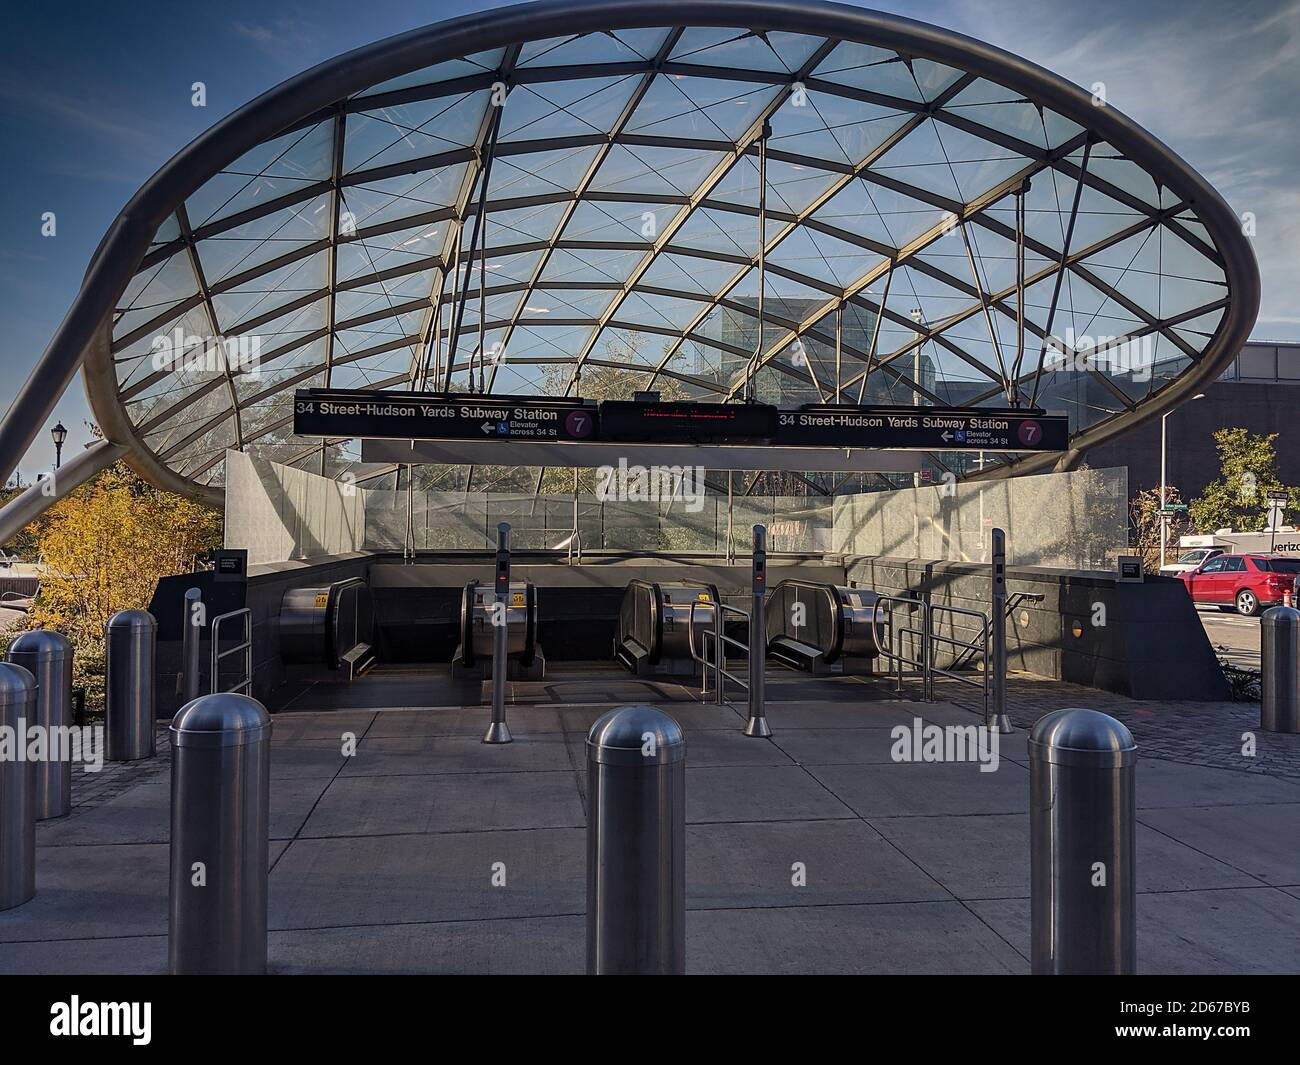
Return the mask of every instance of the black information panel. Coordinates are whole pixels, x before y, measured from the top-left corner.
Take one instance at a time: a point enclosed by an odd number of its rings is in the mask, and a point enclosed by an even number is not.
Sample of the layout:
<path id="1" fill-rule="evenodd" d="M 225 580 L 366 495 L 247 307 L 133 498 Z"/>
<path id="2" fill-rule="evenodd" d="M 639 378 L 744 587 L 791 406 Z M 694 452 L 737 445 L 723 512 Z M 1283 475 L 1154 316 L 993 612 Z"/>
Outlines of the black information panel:
<path id="1" fill-rule="evenodd" d="M 296 391 L 294 405 L 294 431 L 295 435 L 381 439 L 504 439 L 531 441 L 574 441 L 595 439 L 597 416 L 595 405 L 582 405 L 582 401 L 537 397 L 447 395 L 432 393 L 353 392 L 313 389 Z"/>
<path id="2" fill-rule="evenodd" d="M 603 401 L 600 406 L 600 440 L 630 442 L 703 443 L 708 442 L 740 444 L 770 442 L 775 435 L 779 410 L 773 406 L 758 404 L 734 404 L 679 402 L 640 403 L 632 401 Z"/>
<path id="3" fill-rule="evenodd" d="M 895 407 L 806 406 L 786 411 L 764 404 L 675 402 L 602 401 L 598 408 L 588 401 L 563 398 L 308 389 L 295 392 L 294 434 L 305 436 L 369 439 L 496 440 L 567 442 L 681 443 L 950 451 L 1040 452 L 1064 450 L 1068 444 L 1068 418 L 1034 409 L 950 409 Z"/>
<path id="4" fill-rule="evenodd" d="M 810 407 L 781 411 L 775 443 L 782 445 L 908 449 L 933 451 L 982 450 L 1018 452 L 1061 451 L 1068 445 L 1068 417 L 1035 410 L 980 409 L 942 410 L 933 408 L 833 407 Z"/>

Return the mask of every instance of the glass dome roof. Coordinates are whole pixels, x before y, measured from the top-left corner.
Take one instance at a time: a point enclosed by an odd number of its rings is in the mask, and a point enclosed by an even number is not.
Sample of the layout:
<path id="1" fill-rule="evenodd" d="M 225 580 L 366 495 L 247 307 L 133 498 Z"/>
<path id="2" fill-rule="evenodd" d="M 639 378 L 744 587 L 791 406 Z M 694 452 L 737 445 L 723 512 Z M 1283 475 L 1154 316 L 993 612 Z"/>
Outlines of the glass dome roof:
<path id="1" fill-rule="evenodd" d="M 393 49 L 392 77 L 322 102 L 200 180 L 169 208 L 114 309 L 91 401 L 115 408 L 137 454 L 184 480 L 219 487 L 228 447 L 295 463 L 319 454 L 323 442 L 292 437 L 292 392 L 305 387 L 469 390 L 480 377 L 493 393 L 593 395 L 632 387 L 721 402 L 742 399 L 751 373 L 756 398 L 784 405 L 811 402 L 1032 406 L 1068 412 L 1073 433 L 1128 418 L 1180 379 L 1231 358 L 1254 313 L 1227 318 L 1254 262 L 1217 196 L 1167 150 L 1103 102 L 1006 53 L 906 20 L 803 2 L 775 19 L 770 5 L 698 4 L 734 24 L 652 24 L 659 6 L 583 4 L 574 32 L 527 37 L 529 7 L 552 17 L 556 4 L 518 8 L 477 32 L 485 47 L 407 70 L 412 49 Z M 159 365 L 159 338 L 220 338 L 215 359 Z"/>

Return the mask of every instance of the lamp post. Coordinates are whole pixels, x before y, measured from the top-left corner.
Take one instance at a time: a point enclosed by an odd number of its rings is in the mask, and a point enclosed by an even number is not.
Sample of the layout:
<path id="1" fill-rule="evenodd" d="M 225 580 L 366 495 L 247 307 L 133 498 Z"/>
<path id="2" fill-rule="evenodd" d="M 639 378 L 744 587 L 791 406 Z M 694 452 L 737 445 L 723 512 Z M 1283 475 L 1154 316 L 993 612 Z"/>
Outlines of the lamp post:
<path id="1" fill-rule="evenodd" d="M 68 430 L 59 422 L 51 429 L 51 436 L 56 449 L 56 471 L 61 465 L 61 455 L 62 447 L 68 435 Z"/>
<path id="2" fill-rule="evenodd" d="M 1162 415 L 1161 426 L 1161 468 L 1160 513 L 1161 544 L 1160 549 L 1160 567 L 1163 568 L 1166 562 L 1169 516 L 1166 510 L 1167 504 L 1167 418 L 1179 408 L 1174 408 Z M 1190 398 L 1189 402 L 1205 398 L 1204 393 L 1199 393 Z"/>

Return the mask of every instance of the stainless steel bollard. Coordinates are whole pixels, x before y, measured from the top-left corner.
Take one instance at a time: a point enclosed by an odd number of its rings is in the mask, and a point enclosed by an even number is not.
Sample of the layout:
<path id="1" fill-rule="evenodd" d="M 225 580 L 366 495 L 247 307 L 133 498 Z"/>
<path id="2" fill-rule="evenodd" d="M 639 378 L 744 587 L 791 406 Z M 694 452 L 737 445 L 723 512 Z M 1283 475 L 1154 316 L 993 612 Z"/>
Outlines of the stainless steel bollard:
<path id="1" fill-rule="evenodd" d="M 169 972 L 174 975 L 205 974 L 262 974 L 267 968 L 267 901 L 271 718 L 260 702 L 238 693 L 208 693 L 180 708 L 170 726 L 172 750 L 169 912 Z"/>
<path id="2" fill-rule="evenodd" d="M 991 532 L 991 594 L 990 637 L 992 658 L 991 697 L 985 723 L 987 727 L 997 729 L 1000 734 L 1011 734 L 1013 730 L 1006 708 L 1006 685 L 1007 663 L 1006 634 L 1006 554 L 1005 531 L 995 527 Z"/>
<path id="3" fill-rule="evenodd" d="M 107 665 L 106 674 L 106 755 L 109 761 L 129 761 L 152 757 L 154 752 L 156 621 L 147 610 L 124 610 L 112 615 L 105 627 Z"/>
<path id="4" fill-rule="evenodd" d="M 73 725 L 72 706 L 73 648 L 67 637 L 51 630 L 40 629 L 23 632 L 11 642 L 7 654 L 7 660 L 28 670 L 35 677 L 36 689 L 34 719 L 28 724 L 37 724 L 44 731 L 46 757 L 35 765 L 34 801 L 35 819 L 41 820 L 65 816 L 71 811 L 71 760 L 66 729 Z"/>
<path id="5" fill-rule="evenodd" d="M 637 705 L 613 709 L 594 722 L 587 739 L 588 781 L 587 878 L 587 973 L 592 974 L 683 974 L 685 970 L 685 740 L 677 721 L 653 707 Z"/>
<path id="6" fill-rule="evenodd" d="M 766 576 L 766 528 L 756 524 L 753 528 L 753 546 L 751 584 L 751 605 L 748 638 L 748 716 L 744 734 L 750 737 L 766 738 L 772 735 L 765 713 L 765 659 L 767 638 L 765 608 Z"/>
<path id="7" fill-rule="evenodd" d="M 35 895 L 35 813 L 34 800 L 36 763 L 17 757 L 0 759 L 0 911 L 20 906 Z M 34 722 L 36 710 L 36 679 L 27 669 L 14 663 L 0 662 L 0 726 L 11 729 L 16 741 L 26 747 L 26 727 Z"/>
<path id="8" fill-rule="evenodd" d="M 1289 606 L 1269 608 L 1261 618 L 1261 693 L 1260 728 L 1269 731 L 1287 733 L 1300 733 L 1300 611 Z"/>
<path id="9" fill-rule="evenodd" d="M 511 526 L 503 521 L 498 526 L 498 542 L 494 583 L 495 600 L 490 616 L 493 627 L 492 695 L 492 720 L 482 742 L 489 744 L 511 743 L 512 737 L 505 719 L 505 698 L 508 664 L 508 613 L 510 590 L 510 557 L 509 538 Z"/>
<path id="10" fill-rule="evenodd" d="M 201 653 L 204 613 L 201 589 L 191 587 L 184 594 L 182 627 L 183 693 L 183 702 L 189 702 L 199 697 L 201 681 Z"/>
<path id="11" fill-rule="evenodd" d="M 1094 710 L 1074 708 L 1050 712 L 1036 723 L 1030 736 L 1031 961 L 1033 974 L 1133 974 L 1136 966 L 1135 789 L 1136 746 L 1128 729 L 1115 719 Z"/>

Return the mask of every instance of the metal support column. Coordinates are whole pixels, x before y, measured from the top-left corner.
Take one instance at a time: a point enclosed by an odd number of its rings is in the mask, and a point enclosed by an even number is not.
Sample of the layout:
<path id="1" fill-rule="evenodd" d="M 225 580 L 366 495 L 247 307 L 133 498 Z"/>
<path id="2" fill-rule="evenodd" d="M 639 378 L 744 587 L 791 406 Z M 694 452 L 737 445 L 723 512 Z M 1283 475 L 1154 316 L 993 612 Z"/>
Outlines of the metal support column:
<path id="1" fill-rule="evenodd" d="M 0 760 L 0 911 L 11 909 L 30 900 L 35 895 L 35 820 L 34 793 L 36 777 L 36 762 L 23 758 L 7 757 Z M 0 665 L 0 727 L 10 730 L 9 735 L 26 736 L 26 726 L 35 718 L 36 678 L 22 666 L 3 661 Z"/>
<path id="2" fill-rule="evenodd" d="M 682 975 L 685 970 L 685 791 L 686 743 L 676 720 L 651 706 L 626 706 L 606 713 L 593 724 L 587 739 L 589 813 L 587 833 L 587 972 L 594 975 L 647 974 Z"/>
<path id="3" fill-rule="evenodd" d="M 1050 712 L 1035 724 L 1028 745 L 1030 766 L 1031 964 L 1034 975 L 1133 974 L 1136 968 L 1135 771 L 1138 751 L 1129 730 L 1115 719 L 1094 710 L 1074 708 Z"/>
<path id="4" fill-rule="evenodd" d="M 238 693 L 207 694 L 183 706 L 171 723 L 172 763 L 168 950 L 171 975 L 264 975 L 267 961 L 267 904 L 271 718 L 260 702 Z"/>
<path id="5" fill-rule="evenodd" d="M 188 703 L 199 696 L 201 685 L 201 655 L 202 635 L 205 610 L 202 601 L 200 588 L 190 588 L 184 594 L 182 644 L 183 674 L 183 702 Z"/>
<path id="6" fill-rule="evenodd" d="M 1013 730 L 1006 708 L 1006 682 L 1007 662 L 1006 639 L 1006 556 L 1005 531 L 995 527 L 991 532 L 991 644 L 993 660 L 991 678 L 991 699 L 985 721 L 986 727 L 995 728 L 1002 734 L 1010 734 Z"/>
<path id="7" fill-rule="evenodd" d="M 34 801 L 35 819 L 40 820 L 61 817 L 71 812 L 71 754 L 62 738 L 67 735 L 62 729 L 73 724 L 72 705 L 72 687 L 74 650 L 70 640 L 59 633 L 45 628 L 21 633 L 10 643 L 6 660 L 31 672 L 36 684 L 35 711 L 27 725 L 40 725 L 46 738 L 46 756 L 35 764 Z"/>
<path id="8" fill-rule="evenodd" d="M 482 742 L 490 744 L 505 744 L 513 740 L 505 718 L 505 700 L 507 665 L 508 612 L 510 589 L 510 557 L 509 538 L 511 526 L 503 521 L 498 527 L 495 581 L 495 600 L 490 616 L 493 629 L 492 690 L 492 720 Z"/>
<path id="9" fill-rule="evenodd" d="M 772 734 L 765 715 L 765 662 L 766 640 L 765 602 L 766 580 L 766 528 L 756 524 L 753 528 L 753 543 L 751 599 L 748 640 L 748 718 L 744 732 L 745 736 L 765 738 Z"/>
<path id="10" fill-rule="evenodd" d="M 1287 733 L 1300 733 L 1300 610 L 1287 606 L 1269 608 L 1261 617 L 1261 685 L 1260 728 L 1267 731 Z"/>
<path id="11" fill-rule="evenodd" d="M 147 610 L 123 610 L 113 615 L 105 625 L 106 672 L 105 693 L 106 754 L 109 761 L 130 761 L 152 757 L 154 752 L 156 621 Z"/>

